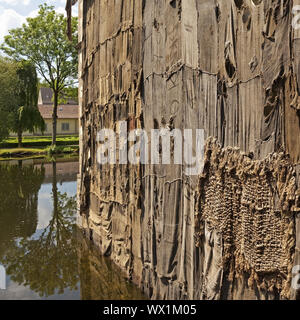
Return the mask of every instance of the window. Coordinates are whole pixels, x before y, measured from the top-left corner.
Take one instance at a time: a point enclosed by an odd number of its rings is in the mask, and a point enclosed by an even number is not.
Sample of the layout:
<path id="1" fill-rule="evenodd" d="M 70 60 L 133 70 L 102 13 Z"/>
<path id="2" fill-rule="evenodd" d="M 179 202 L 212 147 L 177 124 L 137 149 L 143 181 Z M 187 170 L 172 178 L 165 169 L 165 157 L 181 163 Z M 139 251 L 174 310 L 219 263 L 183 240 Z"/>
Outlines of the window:
<path id="1" fill-rule="evenodd" d="M 62 131 L 69 131 L 69 123 L 62 123 Z"/>

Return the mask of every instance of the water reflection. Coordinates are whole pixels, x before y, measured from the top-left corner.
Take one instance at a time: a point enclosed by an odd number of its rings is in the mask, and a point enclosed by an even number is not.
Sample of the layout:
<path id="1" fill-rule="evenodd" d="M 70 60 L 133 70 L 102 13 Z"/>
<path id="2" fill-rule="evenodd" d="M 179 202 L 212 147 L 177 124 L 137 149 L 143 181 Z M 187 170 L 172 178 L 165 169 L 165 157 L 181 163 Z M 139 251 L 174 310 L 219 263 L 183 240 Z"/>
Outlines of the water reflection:
<path id="1" fill-rule="evenodd" d="M 13 164 L 0 164 L 0 263 L 6 268 L 7 276 L 7 290 L 0 290 L 0 299 L 139 299 L 143 298 L 139 290 L 125 280 L 118 269 L 105 258 L 99 256 L 98 252 L 89 242 L 84 239 L 76 228 L 76 175 L 78 171 L 78 162 L 69 162 L 33 163 L 25 166 L 20 162 Z"/>
<path id="2" fill-rule="evenodd" d="M 78 250 L 79 268 L 81 283 L 81 299 L 86 300 L 144 300 L 145 297 L 138 288 L 128 281 L 124 279 L 124 277 L 119 268 L 115 265 L 107 257 L 100 256 L 95 246 L 78 232 L 77 234 L 78 240 Z"/>
<path id="3" fill-rule="evenodd" d="M 21 161 L 16 165 L 8 165 L 0 166 L 0 238 L 0 257 L 3 257 L 4 252 L 16 237 L 29 237 L 35 233 L 38 219 L 37 209 L 38 201 L 38 193 L 43 182 L 44 178 L 44 168 L 38 169 L 33 166 L 27 166 L 23 168 Z"/>

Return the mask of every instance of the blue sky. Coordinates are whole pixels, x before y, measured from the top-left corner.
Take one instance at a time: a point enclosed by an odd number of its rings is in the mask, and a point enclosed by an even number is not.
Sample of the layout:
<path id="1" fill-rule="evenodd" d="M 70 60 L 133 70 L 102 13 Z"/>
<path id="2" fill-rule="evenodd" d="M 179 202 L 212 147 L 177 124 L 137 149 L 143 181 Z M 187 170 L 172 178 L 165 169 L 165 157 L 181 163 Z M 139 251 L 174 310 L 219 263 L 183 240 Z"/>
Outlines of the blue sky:
<path id="1" fill-rule="evenodd" d="M 37 14 L 39 5 L 46 2 L 47 3 L 55 6 L 58 12 L 65 13 L 65 6 L 66 0 L 5 0 L 0 0 L 0 43 L 3 41 L 3 37 L 8 34 L 8 30 L 14 28 L 19 27 L 25 22 L 27 17 L 33 17 Z M 78 14 L 77 13 L 77 6 L 74 7 L 74 15 Z"/>

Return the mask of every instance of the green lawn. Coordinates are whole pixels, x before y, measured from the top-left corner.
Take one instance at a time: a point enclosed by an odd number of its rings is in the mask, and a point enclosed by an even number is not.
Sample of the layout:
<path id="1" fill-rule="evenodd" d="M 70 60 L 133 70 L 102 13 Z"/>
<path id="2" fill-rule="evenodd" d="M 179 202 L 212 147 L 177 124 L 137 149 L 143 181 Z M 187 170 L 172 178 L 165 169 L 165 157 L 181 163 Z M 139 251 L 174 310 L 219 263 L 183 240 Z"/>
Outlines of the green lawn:
<path id="1" fill-rule="evenodd" d="M 50 147 L 36 148 L 1 148 L 0 151 L 0 160 L 6 159 L 30 157 L 33 156 L 44 156 L 54 154 L 75 154 L 79 152 L 79 150 L 78 146 L 60 146 L 55 149 L 56 150 L 51 152 Z"/>
<path id="2" fill-rule="evenodd" d="M 52 137 L 50 136 L 37 136 L 35 137 L 31 136 L 25 137 L 27 136 L 23 137 L 23 147 L 25 148 L 36 149 L 45 147 L 50 146 L 52 141 Z M 67 136 L 57 136 L 57 145 L 60 146 L 78 146 L 79 144 L 79 139 L 78 135 L 71 135 Z M 0 150 L 4 149 L 17 148 L 18 146 L 17 138 L 15 137 L 11 137 L 0 143 Z"/>
<path id="3" fill-rule="evenodd" d="M 0 143 L 0 160 L 6 159 L 30 157 L 36 157 L 55 154 L 74 154 L 79 152 L 79 137 L 76 135 L 71 135 L 67 136 L 57 136 L 57 146 L 54 150 L 51 148 L 52 136 L 33 136 L 23 137 L 23 147 L 18 149 L 18 143 L 16 137 L 11 137 L 4 141 Z"/>
<path id="4" fill-rule="evenodd" d="M 23 141 L 28 141 L 26 142 L 35 141 L 51 141 L 53 137 L 49 136 L 27 136 L 29 137 L 24 136 L 23 139 Z M 58 141 L 67 140 L 77 140 L 79 139 L 78 135 L 72 135 L 68 136 L 57 136 L 56 140 Z M 17 137 L 11 137 L 4 141 L 7 142 L 18 142 L 18 141 Z"/>
<path id="5" fill-rule="evenodd" d="M 50 136 L 27 136 L 23 137 L 23 141 L 24 143 L 28 143 L 33 142 L 33 143 L 40 142 L 52 142 L 52 137 Z M 78 142 L 79 140 L 79 136 L 77 135 L 70 135 L 68 136 L 57 136 L 57 140 L 58 142 L 61 141 Z M 17 143 L 17 137 L 11 137 L 3 141 L 3 143 Z"/>

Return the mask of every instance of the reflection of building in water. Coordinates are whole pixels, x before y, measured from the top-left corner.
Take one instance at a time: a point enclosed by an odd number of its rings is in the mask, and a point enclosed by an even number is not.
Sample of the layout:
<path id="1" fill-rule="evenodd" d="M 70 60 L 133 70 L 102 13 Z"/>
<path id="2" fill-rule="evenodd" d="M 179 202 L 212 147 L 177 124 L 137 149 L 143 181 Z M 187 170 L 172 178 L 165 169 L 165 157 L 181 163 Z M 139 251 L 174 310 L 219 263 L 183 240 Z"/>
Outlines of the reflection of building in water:
<path id="1" fill-rule="evenodd" d="M 141 294 L 140 290 L 127 280 L 126 281 L 125 276 L 121 273 L 118 267 L 107 258 L 100 255 L 98 250 L 83 236 L 79 229 L 77 233 L 78 245 L 77 244 L 78 255 L 78 266 L 79 264 L 81 299 L 84 300 L 141 300 L 146 298 Z"/>
<path id="2" fill-rule="evenodd" d="M 78 172 L 79 172 L 79 163 L 74 161 L 73 159 L 69 161 L 57 161 L 56 164 L 56 175 L 57 181 L 58 183 L 74 181 L 76 180 Z M 36 160 L 35 163 L 35 167 L 39 167 L 43 166 L 45 170 L 45 178 L 44 183 L 50 183 L 52 182 L 53 174 L 53 166 L 52 162 L 48 163 L 37 164 Z"/>
<path id="3" fill-rule="evenodd" d="M 79 172 L 79 164 L 76 158 L 72 158 L 68 159 L 56 159 L 56 172 L 57 182 L 61 183 L 66 182 L 75 181 Z M 6 164 L 11 166 L 18 165 L 23 167 L 32 165 L 36 168 L 41 169 L 43 166 L 45 180 L 42 182 L 47 183 L 51 183 L 53 176 L 53 162 L 49 161 L 46 161 L 42 159 L 28 159 L 24 160 L 18 160 L 2 161 L 1 164 L 4 165 Z"/>

